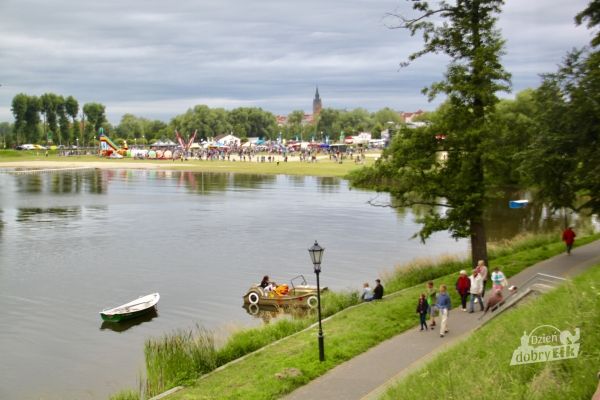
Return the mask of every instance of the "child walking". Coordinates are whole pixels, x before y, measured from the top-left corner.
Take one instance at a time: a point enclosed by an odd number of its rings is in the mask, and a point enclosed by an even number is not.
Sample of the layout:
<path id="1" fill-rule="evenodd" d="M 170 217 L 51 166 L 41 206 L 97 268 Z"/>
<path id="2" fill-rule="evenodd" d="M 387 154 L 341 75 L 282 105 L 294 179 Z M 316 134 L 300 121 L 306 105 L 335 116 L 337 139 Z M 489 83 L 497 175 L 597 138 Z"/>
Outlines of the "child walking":
<path id="1" fill-rule="evenodd" d="M 435 318 L 435 314 L 437 310 L 437 305 L 436 307 L 437 299 L 437 293 L 434 287 L 434 281 L 428 281 L 426 286 L 427 294 L 427 299 L 429 307 L 430 321 L 430 326 L 432 327 L 436 325 Z"/>
<path id="2" fill-rule="evenodd" d="M 427 322 L 426 324 L 426 319 L 429 307 L 425 293 L 422 293 L 419 298 L 417 306 L 416 311 L 419 315 L 420 321 L 420 330 L 423 331 L 423 330 L 427 331 L 428 329 Z"/>

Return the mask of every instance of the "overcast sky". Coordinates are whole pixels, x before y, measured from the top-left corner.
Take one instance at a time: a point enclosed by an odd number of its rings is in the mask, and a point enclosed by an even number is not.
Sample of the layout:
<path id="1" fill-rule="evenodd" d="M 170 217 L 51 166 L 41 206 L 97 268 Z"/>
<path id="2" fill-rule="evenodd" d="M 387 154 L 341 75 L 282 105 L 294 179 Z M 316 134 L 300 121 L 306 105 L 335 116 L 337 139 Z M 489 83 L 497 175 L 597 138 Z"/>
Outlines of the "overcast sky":
<path id="1" fill-rule="evenodd" d="M 447 61 L 443 56 L 427 56 L 407 68 L 399 69 L 399 63 L 422 44 L 420 37 L 411 37 L 406 31 L 386 29 L 384 17 L 387 12 L 409 13 L 409 2 L 402 0 L 310 0 L 296 1 L 274 0 L 206 0 L 184 1 L 146 0 L 0 0 L 0 121 L 12 121 L 11 102 L 16 93 L 39 95 L 46 92 L 75 96 L 81 104 L 93 101 L 105 104 L 110 122 L 117 124 L 124 113 L 167 121 L 197 104 L 229 109 L 241 106 L 262 108 L 277 114 L 287 114 L 299 108 L 311 113 L 315 86 L 319 87 L 324 107 L 347 109 L 362 107 L 374 111 L 387 106 L 401 111 L 432 110 L 439 102 L 430 103 L 420 92 L 422 88 L 441 78 Z M 539 85 L 541 72 L 552 72 L 568 50 L 588 44 L 592 35 L 586 28 L 574 26 L 573 16 L 587 6 L 588 0 L 507 0 L 498 24 L 507 43 L 504 64 L 513 77 L 513 92 Z"/>

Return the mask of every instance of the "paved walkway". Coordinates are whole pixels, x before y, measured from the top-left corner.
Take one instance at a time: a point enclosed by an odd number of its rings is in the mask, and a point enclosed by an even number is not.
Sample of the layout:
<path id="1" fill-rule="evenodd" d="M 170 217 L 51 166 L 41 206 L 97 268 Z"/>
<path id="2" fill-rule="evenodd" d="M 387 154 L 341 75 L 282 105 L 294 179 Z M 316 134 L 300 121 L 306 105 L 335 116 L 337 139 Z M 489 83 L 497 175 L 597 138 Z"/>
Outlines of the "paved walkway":
<path id="1" fill-rule="evenodd" d="M 391 385 L 398 379 L 416 367 L 426 362 L 439 352 L 455 344 L 489 319 L 491 315 L 479 319 L 482 313 L 469 314 L 456 308 L 450 313 L 448 326 L 449 332 L 444 338 L 440 338 L 439 329 L 432 331 L 422 332 L 417 328 L 411 329 L 388 340 L 343 364 L 338 366 L 322 376 L 284 397 L 285 400 L 326 399 L 365 400 L 377 399 Z M 510 278 L 509 283 L 518 287 L 538 273 L 543 273 L 563 277 L 572 277 L 600 262 L 600 240 L 574 249 L 571 256 L 562 254 L 537 264 Z"/>

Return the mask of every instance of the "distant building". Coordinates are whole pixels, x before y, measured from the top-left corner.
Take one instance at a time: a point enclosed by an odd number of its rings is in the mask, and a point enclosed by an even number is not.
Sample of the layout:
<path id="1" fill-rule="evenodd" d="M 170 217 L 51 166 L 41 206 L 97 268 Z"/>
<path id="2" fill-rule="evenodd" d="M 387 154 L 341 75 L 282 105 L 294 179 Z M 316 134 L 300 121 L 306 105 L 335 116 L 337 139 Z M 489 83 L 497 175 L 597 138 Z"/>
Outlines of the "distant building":
<path id="1" fill-rule="evenodd" d="M 304 114 L 300 124 L 305 125 L 312 124 L 322 109 L 322 101 L 319 94 L 318 87 L 317 85 L 316 89 L 315 96 L 313 100 L 313 114 Z M 281 127 L 288 124 L 288 116 L 284 115 L 277 115 L 276 118 L 277 125 Z"/>
<path id="2" fill-rule="evenodd" d="M 286 125 L 288 121 L 288 117 L 284 115 L 277 115 L 276 117 L 276 121 L 278 126 L 282 126 Z"/>
<path id="3" fill-rule="evenodd" d="M 315 98 L 313 100 L 313 118 L 317 116 L 320 112 L 322 108 L 322 103 L 321 99 L 319 95 L 318 86 L 316 88 Z"/>
<path id="4" fill-rule="evenodd" d="M 418 116 L 424 114 L 424 111 L 419 109 L 418 111 L 414 112 L 401 112 L 399 113 L 401 118 L 403 122 L 407 123 L 414 122 L 413 119 Z"/>

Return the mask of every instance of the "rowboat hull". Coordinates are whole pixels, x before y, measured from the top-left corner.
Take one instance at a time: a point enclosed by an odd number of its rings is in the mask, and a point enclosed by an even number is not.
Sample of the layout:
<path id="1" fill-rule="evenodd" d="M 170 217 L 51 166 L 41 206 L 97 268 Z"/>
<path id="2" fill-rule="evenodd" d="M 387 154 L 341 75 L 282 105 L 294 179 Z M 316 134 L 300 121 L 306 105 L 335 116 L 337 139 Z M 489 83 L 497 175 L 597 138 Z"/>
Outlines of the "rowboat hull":
<path id="1" fill-rule="evenodd" d="M 159 293 L 154 293 L 149 295 L 141 297 L 137 299 L 119 306 L 110 309 L 106 309 L 100 312 L 100 315 L 103 321 L 114 322 L 119 322 L 136 318 L 149 312 L 156 310 L 156 306 L 160 298 Z"/>
<path id="2" fill-rule="evenodd" d="M 134 312 L 118 314 L 109 315 L 102 312 L 100 314 L 103 321 L 114 322 L 119 322 L 136 318 L 146 314 L 151 311 L 155 310 L 155 306 L 150 308 Z"/>

